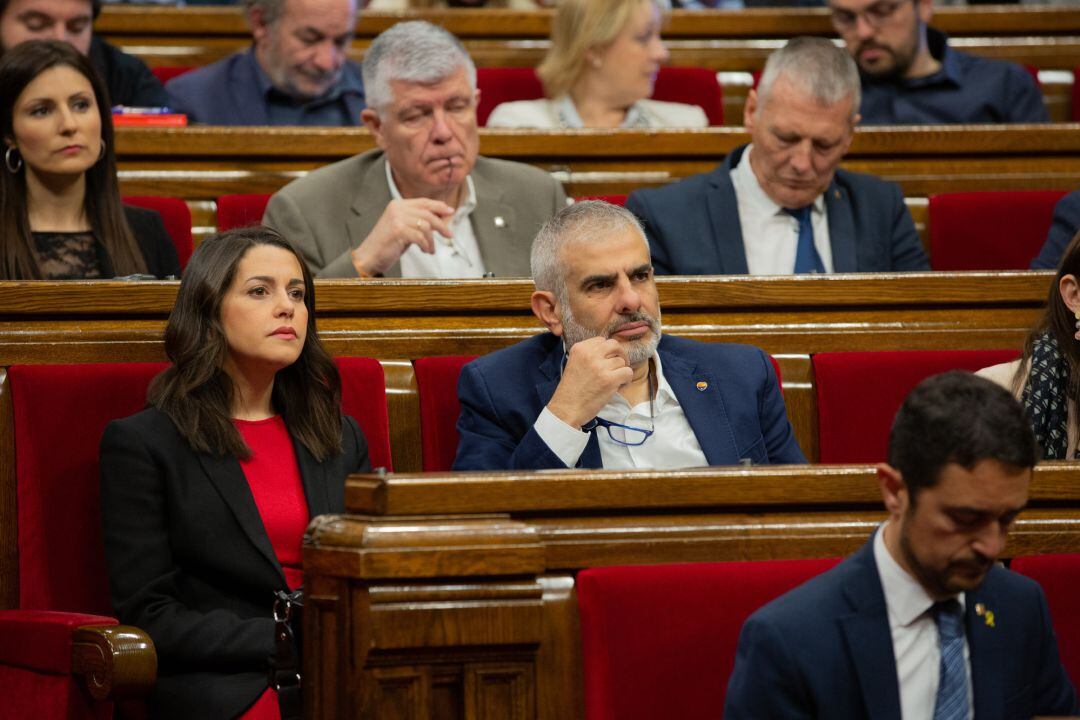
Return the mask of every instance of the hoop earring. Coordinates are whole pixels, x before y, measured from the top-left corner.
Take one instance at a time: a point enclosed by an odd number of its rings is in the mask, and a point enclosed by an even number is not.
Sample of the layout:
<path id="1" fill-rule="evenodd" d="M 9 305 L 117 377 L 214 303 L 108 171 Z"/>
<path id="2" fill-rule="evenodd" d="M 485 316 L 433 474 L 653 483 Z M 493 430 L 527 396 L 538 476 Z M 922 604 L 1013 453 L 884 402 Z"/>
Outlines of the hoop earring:
<path id="1" fill-rule="evenodd" d="M 5 153 L 4 159 L 7 170 L 12 174 L 17 174 L 23 165 L 23 160 L 15 147 L 8 147 Z M 14 156 L 14 163 L 12 159 Z"/>
<path id="2" fill-rule="evenodd" d="M 1076 332 L 1074 335 L 1074 339 L 1080 340 L 1080 310 L 1076 310 L 1078 311 L 1074 311 L 1074 316 L 1076 320 L 1075 326 L 1076 328 Z"/>
<path id="3" fill-rule="evenodd" d="M 105 158 L 106 152 L 106 142 L 102 137 L 101 142 L 99 156 L 99 161 Z"/>

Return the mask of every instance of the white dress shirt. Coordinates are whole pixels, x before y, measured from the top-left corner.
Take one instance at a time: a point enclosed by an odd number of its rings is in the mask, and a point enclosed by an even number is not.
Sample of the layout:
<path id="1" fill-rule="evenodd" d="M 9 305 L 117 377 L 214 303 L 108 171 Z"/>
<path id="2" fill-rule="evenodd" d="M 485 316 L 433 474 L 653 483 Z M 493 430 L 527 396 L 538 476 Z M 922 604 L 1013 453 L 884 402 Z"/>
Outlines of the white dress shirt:
<path id="1" fill-rule="evenodd" d="M 794 272 L 799 233 L 799 221 L 771 199 L 761 188 L 751 166 L 751 153 L 754 147 L 750 144 L 744 151 L 737 166 L 731 171 L 731 179 L 735 190 L 739 219 L 749 275 L 786 275 Z M 833 264 L 824 196 L 818 196 L 812 206 L 811 219 L 814 235 L 814 243 L 826 272 L 833 273 Z"/>
<path id="2" fill-rule="evenodd" d="M 598 427 L 592 431 L 597 434 L 603 467 L 607 469 L 670 469 L 707 466 L 708 462 L 693 431 L 675 395 L 663 374 L 659 355 L 654 353 L 652 360 L 657 382 L 656 396 L 652 404 L 647 400 L 632 407 L 622 395 L 616 392 L 597 415 L 603 419 L 636 428 L 653 428 L 654 432 L 642 445 L 631 447 L 614 442 L 605 428 Z M 566 424 L 545 406 L 534 425 L 537 434 L 568 468 L 575 467 L 589 440 L 590 433 Z"/>
<path id="3" fill-rule="evenodd" d="M 885 598 L 897 670 L 902 719 L 907 720 L 929 720 L 933 717 L 940 672 L 940 646 L 938 630 L 931 609 L 935 603 L 919 582 L 900 566 L 887 549 L 884 540 L 885 523 L 879 527 L 875 534 L 873 550 Z M 967 678 L 968 718 L 973 718 L 973 693 L 969 646 L 965 634 L 964 655 Z M 961 593 L 957 597 L 961 610 L 965 610 L 965 596 Z"/>
<path id="4" fill-rule="evenodd" d="M 482 277 L 485 272 L 477 241 L 471 224 L 470 217 L 477 204 L 476 192 L 471 176 L 466 176 L 466 196 L 448 222 L 453 238 L 446 238 L 435 231 L 435 254 L 424 253 L 419 246 L 412 244 L 400 257 L 401 277 L 406 278 L 441 278 L 448 279 L 459 278 Z M 393 199 L 403 199 L 394 181 L 389 163 L 386 163 L 386 174 L 390 193 Z"/>

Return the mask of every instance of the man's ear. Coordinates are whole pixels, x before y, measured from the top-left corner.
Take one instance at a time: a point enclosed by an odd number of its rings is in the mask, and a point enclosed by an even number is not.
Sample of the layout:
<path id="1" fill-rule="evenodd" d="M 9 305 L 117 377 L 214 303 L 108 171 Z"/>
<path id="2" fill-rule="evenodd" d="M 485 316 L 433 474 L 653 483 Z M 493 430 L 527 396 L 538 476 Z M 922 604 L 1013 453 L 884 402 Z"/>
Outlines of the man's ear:
<path id="1" fill-rule="evenodd" d="M 270 31 L 270 23 L 266 22 L 266 16 L 265 9 L 258 5 L 251 5 L 246 13 L 247 21 L 256 45 L 260 45 L 264 43 Z"/>
<path id="2" fill-rule="evenodd" d="M 930 24 L 933 13 L 933 0 L 916 0 L 915 5 L 916 13 L 920 23 L 925 26 Z"/>
<path id="3" fill-rule="evenodd" d="M 537 291 L 532 292 L 531 301 L 531 307 L 534 314 L 554 335 L 561 337 L 563 330 L 560 313 L 554 293 L 547 291 Z"/>
<path id="4" fill-rule="evenodd" d="M 906 509 L 909 497 L 907 487 L 903 480 L 902 475 L 897 469 L 886 463 L 879 463 L 876 467 L 877 478 L 885 506 L 892 517 L 899 517 Z"/>
<path id="5" fill-rule="evenodd" d="M 366 108 L 361 111 L 361 119 L 363 123 L 370 131 L 379 147 L 385 150 L 383 143 L 383 135 L 381 129 L 381 119 L 377 111 L 371 108 Z"/>

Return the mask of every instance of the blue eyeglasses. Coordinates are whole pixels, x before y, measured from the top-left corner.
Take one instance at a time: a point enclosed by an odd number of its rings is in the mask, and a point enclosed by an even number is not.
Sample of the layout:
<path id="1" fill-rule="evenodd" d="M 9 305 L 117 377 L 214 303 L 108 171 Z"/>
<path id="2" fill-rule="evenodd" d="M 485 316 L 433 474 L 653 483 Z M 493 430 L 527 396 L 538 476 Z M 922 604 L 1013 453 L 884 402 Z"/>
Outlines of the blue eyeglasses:
<path id="1" fill-rule="evenodd" d="M 610 421 L 597 417 L 581 428 L 586 432 L 590 432 L 596 428 L 602 428 L 606 430 L 611 440 L 618 444 L 630 447 L 642 446 L 654 432 L 654 428 L 643 429 Z"/>

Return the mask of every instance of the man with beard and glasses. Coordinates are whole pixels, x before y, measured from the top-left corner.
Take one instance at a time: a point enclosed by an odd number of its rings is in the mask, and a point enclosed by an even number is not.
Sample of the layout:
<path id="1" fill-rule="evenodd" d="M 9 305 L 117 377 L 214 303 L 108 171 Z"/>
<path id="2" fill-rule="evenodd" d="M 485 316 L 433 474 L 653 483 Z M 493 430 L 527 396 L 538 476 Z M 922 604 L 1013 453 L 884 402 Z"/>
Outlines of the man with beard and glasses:
<path id="1" fill-rule="evenodd" d="M 839 565 L 760 609 L 743 624 L 723 715 L 729 720 L 745 718 L 925 718 L 930 720 L 1076 715 L 1076 694 L 1061 663 L 1045 597 L 1038 583 L 996 565 L 1016 516 L 1025 507 L 1038 450 L 1023 409 L 1007 390 L 969 373 L 956 371 L 926 379 L 910 393 L 895 417 L 889 441 L 889 461 L 876 469 L 888 519 L 859 551 Z"/>
<path id="2" fill-rule="evenodd" d="M 317 277 L 346 277 L 465 278 L 523 276 L 528 273 L 529 245 L 537 229 L 567 203 L 561 184 L 548 173 L 529 165 L 479 156 L 476 67 L 459 40 L 445 29 L 424 21 L 399 22 L 375 38 L 364 57 L 364 77 L 369 103 L 361 115 L 378 148 L 323 167 L 287 185 L 271 198 L 262 221 L 288 238 L 302 253 Z"/>
<path id="3" fill-rule="evenodd" d="M 246 15 L 253 37 L 253 45 L 218 62 L 172 79 L 166 86 L 172 108 L 187 115 L 191 122 L 216 125 L 358 126 L 365 103 L 360 64 L 346 59 L 357 21 L 357 0 L 246 0 Z"/>
<path id="4" fill-rule="evenodd" d="M 639 190 L 630 195 L 626 206 L 641 219 L 649 239 L 656 273 L 679 275 L 726 274 L 775 275 L 797 273 L 928 271 L 930 266 L 898 185 L 872 176 L 838 169 L 859 121 L 860 80 L 853 60 L 826 38 L 799 37 L 768 57 L 758 88 L 749 92 L 743 122 L 753 142 L 732 151 L 717 169 L 657 188 Z"/>
<path id="5" fill-rule="evenodd" d="M 834 28 L 859 66 L 863 83 L 861 113 L 864 124 L 1008 123 L 1047 122 L 1048 114 L 1037 82 L 1026 69 L 1014 63 L 975 56 L 950 48 L 944 34 L 928 26 L 933 12 L 933 0 L 829 0 Z"/>
<path id="6" fill-rule="evenodd" d="M 462 371 L 458 388 L 461 410 L 457 426 L 460 436 L 454 470 L 574 468 L 672 468 L 718 465 L 806 462 L 790 426 L 771 360 L 757 347 L 703 343 L 661 335 L 660 311 L 647 242 L 635 217 L 625 209 L 598 201 L 583 201 L 561 211 L 542 228 L 531 246 L 532 311 L 549 331 L 469 363 Z"/>

